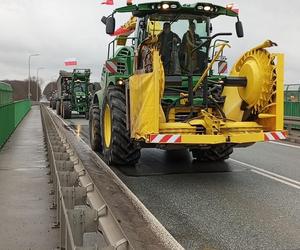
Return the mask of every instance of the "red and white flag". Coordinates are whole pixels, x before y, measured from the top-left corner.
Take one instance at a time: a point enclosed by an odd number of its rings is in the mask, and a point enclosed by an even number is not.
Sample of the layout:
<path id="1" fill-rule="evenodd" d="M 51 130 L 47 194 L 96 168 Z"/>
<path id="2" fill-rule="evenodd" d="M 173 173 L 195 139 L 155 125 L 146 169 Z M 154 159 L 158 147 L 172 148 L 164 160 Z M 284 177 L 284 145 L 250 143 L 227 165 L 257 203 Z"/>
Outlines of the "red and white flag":
<path id="1" fill-rule="evenodd" d="M 114 5 L 113 0 L 105 0 L 107 1 L 100 3 L 103 4 L 110 5 Z"/>
<path id="2" fill-rule="evenodd" d="M 64 65 L 67 66 L 76 66 L 77 64 L 77 60 L 74 58 L 68 58 L 70 59 L 66 59 L 64 62 Z"/>
<path id="3" fill-rule="evenodd" d="M 238 14 L 239 14 L 239 10 L 238 6 L 234 3 L 233 3 L 226 5 L 226 8 L 229 9 L 234 12 Z"/>

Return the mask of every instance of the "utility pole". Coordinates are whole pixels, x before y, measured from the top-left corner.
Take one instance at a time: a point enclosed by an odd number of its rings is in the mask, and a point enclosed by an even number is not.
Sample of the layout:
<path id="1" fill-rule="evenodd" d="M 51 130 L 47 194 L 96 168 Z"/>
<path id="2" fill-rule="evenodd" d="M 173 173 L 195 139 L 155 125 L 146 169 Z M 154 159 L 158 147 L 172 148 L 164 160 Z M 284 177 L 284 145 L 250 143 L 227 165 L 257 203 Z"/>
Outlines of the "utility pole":
<path id="1" fill-rule="evenodd" d="M 36 54 L 30 54 L 28 58 L 28 71 L 29 69 L 28 76 L 28 97 L 29 101 L 31 97 L 30 84 L 31 86 L 31 78 L 30 71 L 31 57 L 35 56 L 39 56 L 40 54 L 38 53 Z"/>
<path id="2" fill-rule="evenodd" d="M 40 67 L 38 68 L 37 68 L 36 83 L 36 101 L 39 101 L 39 71 L 43 69 L 44 69 L 44 67 Z"/>

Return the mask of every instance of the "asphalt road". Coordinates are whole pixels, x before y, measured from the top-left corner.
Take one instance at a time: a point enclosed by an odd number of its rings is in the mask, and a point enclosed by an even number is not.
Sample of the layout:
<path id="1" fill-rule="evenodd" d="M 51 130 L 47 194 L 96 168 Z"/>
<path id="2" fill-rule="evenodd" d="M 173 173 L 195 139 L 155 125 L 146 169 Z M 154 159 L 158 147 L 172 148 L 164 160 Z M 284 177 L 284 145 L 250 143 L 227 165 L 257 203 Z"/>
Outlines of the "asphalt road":
<path id="1" fill-rule="evenodd" d="M 161 150 L 147 149 L 142 151 L 142 157 L 136 168 L 112 168 L 124 182 L 177 240 L 185 249 L 300 249 L 300 147 L 283 143 L 258 143 L 248 148 L 236 149 L 229 160 L 219 164 L 200 163 L 194 163 L 188 153 L 180 152 L 176 158 Z M 81 119 L 74 119 L 65 121 L 88 143 L 88 121 Z"/>

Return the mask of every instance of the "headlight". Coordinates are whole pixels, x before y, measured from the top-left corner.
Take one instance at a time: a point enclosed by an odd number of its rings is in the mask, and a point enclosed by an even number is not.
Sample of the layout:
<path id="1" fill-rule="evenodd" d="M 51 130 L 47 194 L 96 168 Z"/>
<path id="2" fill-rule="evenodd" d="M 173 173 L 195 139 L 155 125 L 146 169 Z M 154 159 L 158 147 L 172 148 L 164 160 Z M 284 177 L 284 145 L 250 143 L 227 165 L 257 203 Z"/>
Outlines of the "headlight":
<path id="1" fill-rule="evenodd" d="M 211 7 L 209 6 L 204 6 L 204 10 L 206 11 L 210 11 L 211 9 Z"/>
<path id="2" fill-rule="evenodd" d="M 123 85 L 124 83 L 125 82 L 121 79 L 119 79 L 119 81 L 118 79 L 116 83 L 119 85 Z"/>
<path id="3" fill-rule="evenodd" d="M 164 9 L 169 9 L 170 5 L 169 7 L 169 4 L 163 4 L 162 7 Z"/>

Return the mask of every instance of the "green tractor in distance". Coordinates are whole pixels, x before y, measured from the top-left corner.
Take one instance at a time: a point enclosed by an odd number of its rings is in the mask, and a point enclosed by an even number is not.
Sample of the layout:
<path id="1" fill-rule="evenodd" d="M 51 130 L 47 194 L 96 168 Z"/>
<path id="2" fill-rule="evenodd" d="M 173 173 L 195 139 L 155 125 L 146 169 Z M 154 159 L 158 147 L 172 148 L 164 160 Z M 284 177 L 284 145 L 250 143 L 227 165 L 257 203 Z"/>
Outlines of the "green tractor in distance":
<path id="1" fill-rule="evenodd" d="M 90 69 L 74 69 L 73 72 L 60 71 L 58 80 L 57 81 L 57 91 L 56 110 L 57 114 L 62 116 L 65 119 L 70 119 L 73 111 L 77 112 L 81 115 L 85 115 L 85 118 L 88 119 L 88 113 L 90 101 L 89 95 L 90 75 Z"/>

